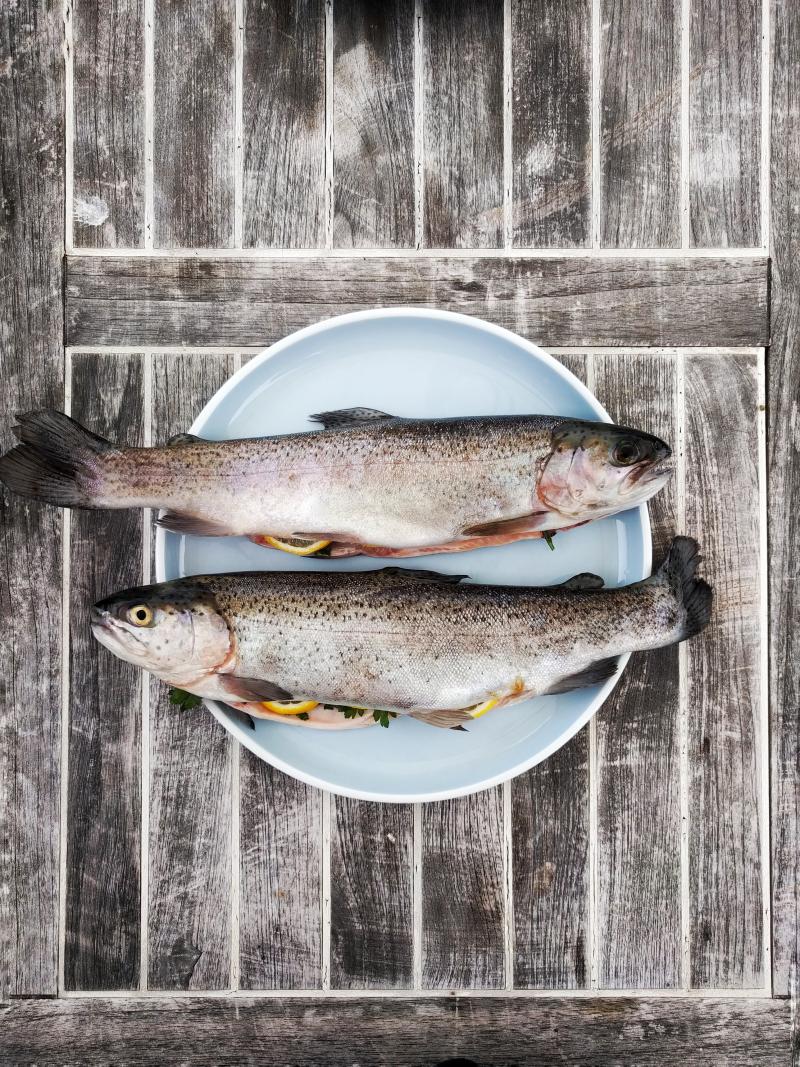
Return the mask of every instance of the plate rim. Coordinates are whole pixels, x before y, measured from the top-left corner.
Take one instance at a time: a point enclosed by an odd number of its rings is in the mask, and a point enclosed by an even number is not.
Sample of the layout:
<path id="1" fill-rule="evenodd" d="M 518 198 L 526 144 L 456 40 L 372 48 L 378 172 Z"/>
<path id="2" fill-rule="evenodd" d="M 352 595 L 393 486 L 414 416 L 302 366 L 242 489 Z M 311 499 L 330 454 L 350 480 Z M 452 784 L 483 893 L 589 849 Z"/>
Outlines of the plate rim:
<path id="1" fill-rule="evenodd" d="M 229 393 L 258 368 L 296 343 L 332 328 L 358 322 L 396 318 L 425 319 L 457 323 L 513 343 L 544 363 L 570 384 L 596 413 L 599 421 L 613 423 L 610 414 L 584 383 L 548 352 L 535 343 L 507 328 L 472 315 L 424 307 L 376 307 L 328 317 L 290 333 L 262 350 L 234 373 L 206 403 L 191 425 L 189 432 L 199 434 Z M 505 770 L 471 785 L 456 788 L 412 793 L 381 793 L 340 785 L 299 769 L 272 753 L 266 758 L 263 745 L 257 746 L 250 732 L 237 722 L 220 701 L 204 700 L 204 705 L 231 735 L 259 758 L 287 775 L 312 786 L 340 796 L 383 803 L 409 804 L 441 801 L 474 794 L 495 787 L 524 773 L 551 756 L 573 738 L 598 711 L 621 679 L 630 657 L 628 653 L 619 657 L 619 667 L 615 675 L 604 683 L 579 717 L 574 721 L 545 749 Z M 643 566 L 644 573 L 639 580 L 650 575 L 652 567 L 652 533 L 647 504 L 629 510 L 639 512 Z M 157 526 L 155 541 L 155 563 L 156 581 L 166 581 L 165 566 L 166 530 Z"/>

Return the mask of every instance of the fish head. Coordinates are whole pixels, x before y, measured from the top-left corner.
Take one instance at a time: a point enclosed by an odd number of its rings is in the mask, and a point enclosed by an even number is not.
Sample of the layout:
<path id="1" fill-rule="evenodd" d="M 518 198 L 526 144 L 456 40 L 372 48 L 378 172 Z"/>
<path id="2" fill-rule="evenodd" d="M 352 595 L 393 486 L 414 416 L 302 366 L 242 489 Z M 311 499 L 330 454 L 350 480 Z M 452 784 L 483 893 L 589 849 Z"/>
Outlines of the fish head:
<path id="1" fill-rule="evenodd" d="M 646 501 L 663 487 L 671 475 L 671 448 L 659 438 L 641 431 L 613 425 L 579 420 L 562 420 L 552 431 L 550 452 L 542 463 L 537 484 L 538 497 L 552 511 L 577 523 L 616 513 Z"/>
<path id="2" fill-rule="evenodd" d="M 226 661 L 233 649 L 233 638 L 228 625 L 209 591 L 199 582 L 180 580 L 124 590 L 98 602 L 91 610 L 91 626 L 94 637 L 118 657 L 177 685 L 187 684 L 212 672 Z"/>

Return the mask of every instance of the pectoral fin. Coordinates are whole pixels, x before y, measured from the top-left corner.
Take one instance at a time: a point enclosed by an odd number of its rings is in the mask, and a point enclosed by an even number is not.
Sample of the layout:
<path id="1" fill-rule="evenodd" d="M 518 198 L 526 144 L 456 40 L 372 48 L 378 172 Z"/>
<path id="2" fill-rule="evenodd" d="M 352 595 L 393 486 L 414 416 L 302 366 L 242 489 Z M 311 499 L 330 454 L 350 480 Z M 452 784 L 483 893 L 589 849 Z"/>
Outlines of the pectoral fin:
<path id="1" fill-rule="evenodd" d="M 261 702 L 266 701 L 284 701 L 293 699 L 293 695 L 268 680 L 221 674 L 217 676 L 220 684 L 232 699 L 240 702 L 249 701 Z"/>
<path id="2" fill-rule="evenodd" d="M 541 530 L 544 522 L 551 514 L 547 511 L 542 511 L 515 518 L 490 522 L 469 527 L 462 531 L 465 537 L 484 537 L 502 535 L 532 533 Z"/>

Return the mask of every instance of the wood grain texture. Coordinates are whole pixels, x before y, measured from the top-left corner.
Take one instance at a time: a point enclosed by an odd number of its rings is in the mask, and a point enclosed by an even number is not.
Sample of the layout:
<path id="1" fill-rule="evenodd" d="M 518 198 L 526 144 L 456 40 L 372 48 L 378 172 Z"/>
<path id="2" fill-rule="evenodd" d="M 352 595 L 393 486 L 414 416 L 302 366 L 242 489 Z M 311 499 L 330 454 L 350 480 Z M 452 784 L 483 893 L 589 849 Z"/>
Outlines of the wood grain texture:
<path id="1" fill-rule="evenodd" d="M 4 650 L 0 680 L 0 1002 L 8 996 L 54 994 L 57 986 L 59 821 L 62 518 L 58 511 L 15 498 L 0 488 L 0 646 Z M 15 444 L 9 414 L 63 403 L 62 329 L 63 325 L 62 275 L 64 179 L 64 75 L 62 53 L 62 13 L 58 5 L 32 0 L 5 6 L 0 20 L 0 275 L 0 404 L 0 452 Z"/>
<path id="2" fill-rule="evenodd" d="M 150 676 L 150 806 L 148 942 L 148 987 L 154 989 L 213 989 L 229 987 L 231 972 L 231 797 L 232 741 L 221 725 L 204 709 L 187 712 L 170 703 L 168 686 Z M 192 354 L 153 356 L 152 385 L 152 442 L 159 445 L 176 433 L 186 431 L 206 401 L 235 370 L 235 357 Z"/>
<path id="3" fill-rule="evenodd" d="M 597 715 L 597 875 L 596 932 L 598 985 L 609 988 L 675 988 L 681 984 L 680 755 L 678 646 L 633 655 L 619 685 Z M 592 357 L 596 395 L 619 424 L 633 426 L 660 436 L 677 449 L 678 431 L 676 412 L 676 356 L 665 353 L 625 354 Z M 677 528 L 674 478 L 650 503 L 654 560 L 660 563 Z"/>
<path id="4" fill-rule="evenodd" d="M 197 0 L 188 4 L 181 0 L 154 0 L 154 204 L 153 239 L 155 247 L 230 247 L 234 241 L 234 89 L 234 0 Z"/>
<path id="5" fill-rule="evenodd" d="M 413 247 L 415 238 L 414 159 L 414 0 L 396 0 L 378 5 L 365 0 L 337 0 L 334 13 L 334 247 Z"/>
<path id="6" fill-rule="evenodd" d="M 600 0 L 601 40 L 601 244 L 610 247 L 675 247 L 680 245 L 680 0 L 655 0 L 645 5 L 636 0 Z"/>
<path id="7" fill-rule="evenodd" d="M 761 0 L 694 0 L 691 6 L 690 49 L 689 183 L 691 243 L 696 246 L 757 246 L 760 242 L 761 216 L 760 194 L 761 110 Z"/>
<path id="8" fill-rule="evenodd" d="M 570 346 L 593 345 L 762 345 L 768 341 L 766 261 L 757 258 L 627 259 L 450 258 L 443 256 L 415 260 L 372 257 L 277 259 L 167 259 L 68 257 L 67 297 L 67 339 L 70 344 L 127 343 L 134 336 L 146 344 L 193 345 L 261 345 L 328 316 L 376 306 L 423 306 L 458 311 L 485 318 L 548 345 Z"/>
<path id="9" fill-rule="evenodd" d="M 521 988 L 559 989 L 587 987 L 589 980 L 588 878 L 589 780 L 588 727 L 541 764 L 512 781 L 513 887 L 514 919 L 514 986 Z"/>
<path id="10" fill-rule="evenodd" d="M 423 166 L 424 170 L 424 242 L 429 248 L 496 247 L 503 245 L 503 5 L 487 4 L 479 0 L 422 0 L 423 24 L 424 96 Z"/>
<path id="11" fill-rule="evenodd" d="M 686 473 L 686 527 L 701 543 L 704 559 L 703 570 L 714 590 L 714 608 L 710 627 L 687 645 L 687 701 L 688 713 L 691 984 L 696 987 L 752 987 L 763 983 L 763 955 L 761 801 L 761 716 L 768 713 L 761 705 L 757 410 L 756 364 L 753 357 L 716 358 L 698 355 L 685 361 Z"/>
<path id="12" fill-rule="evenodd" d="M 136 989 L 139 979 L 140 919 L 141 708 L 143 672 L 118 658 L 93 639 L 89 624 L 91 605 L 101 597 L 142 583 L 142 514 L 136 511 L 72 511 L 70 561 L 70 644 L 65 985 L 68 990 Z M 143 372 L 141 356 L 75 355 L 72 368 L 72 416 L 94 432 L 127 445 L 143 444 Z"/>
<path id="13" fill-rule="evenodd" d="M 422 983 L 425 988 L 502 988 L 505 983 L 504 941 L 503 836 L 502 791 L 496 788 L 467 797 L 424 805 L 422 811 Z"/>
<path id="14" fill-rule="evenodd" d="M 321 981 L 321 793 L 277 771 L 243 748 L 241 752 L 240 861 L 240 986 L 245 989 L 290 989 L 319 988 Z"/>
<path id="15" fill-rule="evenodd" d="M 513 123 L 513 239 L 515 245 L 540 247 L 586 246 L 591 240 L 591 5 L 589 0 L 512 0 Z"/>
<path id="16" fill-rule="evenodd" d="M 413 986 L 413 808 L 409 805 L 376 804 L 332 796 L 333 820 L 331 835 L 331 988 L 400 988 Z"/>
<path id="17" fill-rule="evenodd" d="M 796 503 L 800 489 L 800 440 L 788 428 L 796 425 L 798 396 L 800 392 L 800 216 L 796 210 L 800 195 L 800 6 L 775 0 L 770 7 L 773 36 L 771 97 L 771 174 L 770 178 L 772 338 L 768 356 L 768 467 L 771 751 L 772 789 L 772 891 L 773 985 L 776 995 L 786 995 L 792 986 L 797 990 L 800 961 L 800 751 L 800 514 Z"/>
<path id="18" fill-rule="evenodd" d="M 512 781 L 512 862 L 514 921 L 514 986 L 521 988 L 583 988 L 589 984 L 588 878 L 589 786 L 588 729 L 584 730 L 545 761 Z M 556 358 L 585 384 L 587 359 L 584 354 L 562 354 Z"/>
<path id="19" fill-rule="evenodd" d="M 73 124 L 73 241 L 77 247 L 142 247 L 144 235 L 144 134 L 143 1 L 137 0 L 76 0 L 73 6 Z"/>
<path id="20" fill-rule="evenodd" d="M 325 0 L 244 0 L 245 10 L 243 93 L 243 185 L 244 243 L 246 247 L 317 247 L 325 245 Z"/>
<path id="21" fill-rule="evenodd" d="M 679 1063 L 685 1067 L 790 1067 L 790 1010 L 787 1001 L 764 999 L 531 999 L 453 998 L 320 1000 L 208 999 L 195 998 L 34 1001 L 0 1007 L 0 1047 L 8 1064 L 62 1062 L 64 1048 L 81 1064 L 157 1065 L 180 1062 L 202 1067 L 263 1064 L 271 1049 L 279 1049 L 280 1061 L 303 1067 L 351 1067 L 355 1062 L 377 1067 L 433 1067 L 444 1062 L 505 1067 L 592 1063 L 592 1067 L 658 1067 Z"/>

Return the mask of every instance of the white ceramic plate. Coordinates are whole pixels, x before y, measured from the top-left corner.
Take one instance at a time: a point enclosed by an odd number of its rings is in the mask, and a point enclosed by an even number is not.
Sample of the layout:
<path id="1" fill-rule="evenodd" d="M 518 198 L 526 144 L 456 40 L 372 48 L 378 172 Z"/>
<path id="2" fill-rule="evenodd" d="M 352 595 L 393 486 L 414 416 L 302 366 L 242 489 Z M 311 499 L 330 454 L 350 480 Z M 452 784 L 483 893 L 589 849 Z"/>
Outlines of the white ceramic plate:
<path id="1" fill-rule="evenodd" d="M 467 316 L 420 309 L 381 309 L 338 317 L 294 333 L 251 360 L 211 399 L 190 430 L 207 439 L 241 438 L 313 429 L 306 417 L 314 412 L 367 405 L 402 416 L 425 417 L 487 414 L 550 413 L 610 421 L 603 407 L 571 373 L 538 347 L 508 331 Z M 255 732 L 240 725 L 221 703 L 208 702 L 212 713 L 231 733 L 261 758 L 298 779 L 343 795 L 390 802 L 429 801 L 467 794 L 495 785 L 532 767 L 566 743 L 603 703 L 617 681 L 616 677 L 603 685 L 558 696 L 542 697 L 483 716 L 465 732 L 442 731 L 404 717 L 394 720 L 390 727 L 331 733 L 257 720 Z M 460 554 L 401 560 L 400 564 L 468 574 L 476 582 L 539 585 L 556 584 L 581 571 L 600 573 L 609 585 L 624 585 L 650 574 L 651 546 L 647 509 L 643 507 L 556 536 L 553 552 L 542 539 Z M 156 548 L 157 579 L 204 573 L 245 570 L 369 570 L 381 564 L 367 557 L 336 562 L 305 560 L 256 546 L 244 539 L 187 537 L 158 530 Z"/>

